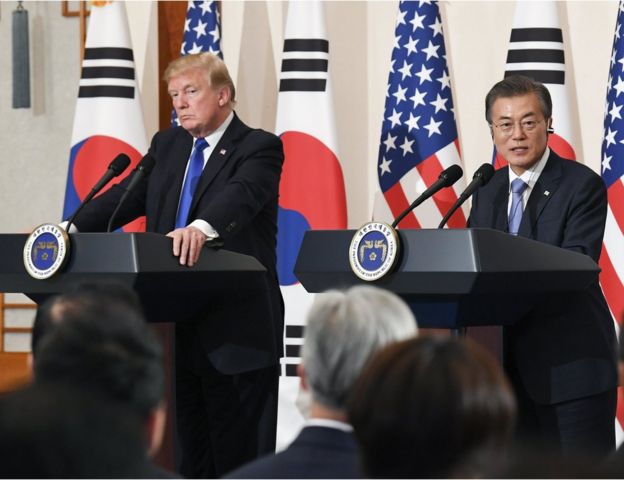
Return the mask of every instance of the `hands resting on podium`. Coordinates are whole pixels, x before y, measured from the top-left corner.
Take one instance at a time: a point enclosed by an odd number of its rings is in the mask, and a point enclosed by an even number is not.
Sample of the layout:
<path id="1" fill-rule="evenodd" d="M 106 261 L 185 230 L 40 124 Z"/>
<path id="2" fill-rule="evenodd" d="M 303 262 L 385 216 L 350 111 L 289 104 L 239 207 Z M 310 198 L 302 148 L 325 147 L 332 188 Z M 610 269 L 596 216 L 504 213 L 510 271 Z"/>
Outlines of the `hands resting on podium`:
<path id="1" fill-rule="evenodd" d="M 193 225 L 189 225 L 185 227 L 176 229 L 168 233 L 167 236 L 173 238 L 173 255 L 179 258 L 180 265 L 187 265 L 191 268 L 198 261 L 202 248 L 208 240 L 216 238 L 219 234 L 213 235 L 207 235 L 199 228 Z M 75 233 L 79 230 L 72 224 L 69 229 L 69 233 Z M 67 221 L 63 221 L 59 225 L 62 229 L 67 229 Z"/>
<path id="2" fill-rule="evenodd" d="M 209 237 L 196 227 L 190 225 L 185 227 L 176 229 L 168 233 L 167 236 L 173 238 L 173 255 L 179 257 L 180 265 L 187 265 L 191 268 L 198 260 L 203 246 Z"/>

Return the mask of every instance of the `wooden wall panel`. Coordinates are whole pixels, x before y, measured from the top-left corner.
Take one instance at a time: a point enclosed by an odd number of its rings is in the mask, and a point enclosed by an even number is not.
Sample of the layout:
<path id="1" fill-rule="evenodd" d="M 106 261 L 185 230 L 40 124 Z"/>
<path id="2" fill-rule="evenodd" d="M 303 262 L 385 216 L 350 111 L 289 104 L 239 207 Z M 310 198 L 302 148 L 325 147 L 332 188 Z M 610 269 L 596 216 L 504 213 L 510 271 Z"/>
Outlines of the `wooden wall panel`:
<path id="1" fill-rule="evenodd" d="M 158 40 L 159 48 L 159 79 L 162 80 L 164 71 L 171 60 L 175 59 L 180 55 L 180 51 L 186 14 L 187 2 L 177 1 L 158 1 L 158 26 L 159 36 Z M 171 101 L 167 92 L 166 86 L 161 80 L 159 91 L 159 129 L 167 128 L 170 124 L 171 120 Z"/>
<path id="2" fill-rule="evenodd" d="M 31 380 L 31 373 L 28 361 L 29 353 L 15 352 L 0 352 L 0 394 L 12 391 L 30 382 Z"/>

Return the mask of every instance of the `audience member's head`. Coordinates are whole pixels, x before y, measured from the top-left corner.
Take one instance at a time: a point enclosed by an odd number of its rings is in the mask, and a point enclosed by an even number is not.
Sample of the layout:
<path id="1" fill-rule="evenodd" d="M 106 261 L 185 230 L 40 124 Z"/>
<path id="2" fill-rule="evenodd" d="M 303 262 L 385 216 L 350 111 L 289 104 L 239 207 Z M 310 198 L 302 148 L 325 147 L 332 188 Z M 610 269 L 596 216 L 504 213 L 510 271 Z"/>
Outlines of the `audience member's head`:
<path id="1" fill-rule="evenodd" d="M 120 403 L 80 388 L 63 385 L 44 385 L 34 384 L 24 389 L 0 397 L 0 475 L 4 478 L 135 478 L 152 476 L 145 450 L 142 421 L 137 414 Z"/>
<path id="2" fill-rule="evenodd" d="M 482 475 L 493 468 L 492 463 L 502 460 L 513 431 L 516 409 L 513 393 L 501 370 L 490 355 L 473 342 L 445 337 L 428 336 L 408 340 L 389 346 L 373 358 L 356 383 L 349 400 L 349 416 L 362 451 L 365 472 L 374 477 L 472 477 Z"/>
<path id="3" fill-rule="evenodd" d="M 410 309 L 399 297 L 388 291 L 368 286 L 357 286 L 344 291 L 332 290 L 317 296 L 308 315 L 302 352 L 302 363 L 299 368 L 303 386 L 310 390 L 312 399 L 312 416 L 316 416 L 314 410 L 323 409 L 326 413 L 331 411 L 346 418 L 346 400 L 354 382 L 367 362 L 374 353 L 389 343 L 413 336 L 417 333 L 416 321 Z"/>
<path id="4" fill-rule="evenodd" d="M 56 298 L 46 318 L 50 318 L 53 328 L 45 333 L 37 342 L 34 369 L 35 383 L 42 384 L 69 385 L 112 399 L 126 405 L 139 415 L 144 421 L 149 452 L 153 453 L 160 446 L 165 418 L 163 402 L 164 390 L 164 374 L 162 362 L 162 351 L 159 341 L 144 320 L 133 293 L 116 287 L 88 287 L 82 296 L 79 289 Z M 100 296 L 97 292 L 106 292 Z"/>
<path id="5" fill-rule="evenodd" d="M 124 317 L 136 317 L 136 321 L 144 321 L 140 302 L 136 294 L 131 290 L 117 283 L 85 283 L 72 286 L 62 294 L 51 297 L 38 307 L 33 325 L 31 341 L 31 350 L 35 358 L 39 344 L 44 337 L 54 330 L 56 326 L 66 319 L 83 316 L 84 312 L 91 312 L 97 315 L 113 316 L 119 310 Z"/>

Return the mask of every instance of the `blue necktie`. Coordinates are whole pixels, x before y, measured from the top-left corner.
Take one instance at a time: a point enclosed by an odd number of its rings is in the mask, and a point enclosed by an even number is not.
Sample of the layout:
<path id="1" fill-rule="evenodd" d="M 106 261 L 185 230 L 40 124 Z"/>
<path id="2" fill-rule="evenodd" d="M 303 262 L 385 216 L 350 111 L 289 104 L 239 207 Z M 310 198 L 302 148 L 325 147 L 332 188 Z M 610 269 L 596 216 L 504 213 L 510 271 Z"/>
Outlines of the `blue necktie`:
<path id="1" fill-rule="evenodd" d="M 512 201 L 508 219 L 508 229 L 510 234 L 517 235 L 520 225 L 523 213 L 523 209 L 522 196 L 524 191 L 528 186 L 524 181 L 519 178 L 517 178 L 511 182 Z"/>
<path id="2" fill-rule="evenodd" d="M 194 193 L 202 173 L 204 165 L 204 161 L 203 150 L 209 146 L 204 138 L 199 138 L 195 143 L 194 150 L 189 163 L 188 169 L 182 190 L 178 212 L 176 217 L 175 228 L 181 228 L 186 226 L 189 213 Z"/>

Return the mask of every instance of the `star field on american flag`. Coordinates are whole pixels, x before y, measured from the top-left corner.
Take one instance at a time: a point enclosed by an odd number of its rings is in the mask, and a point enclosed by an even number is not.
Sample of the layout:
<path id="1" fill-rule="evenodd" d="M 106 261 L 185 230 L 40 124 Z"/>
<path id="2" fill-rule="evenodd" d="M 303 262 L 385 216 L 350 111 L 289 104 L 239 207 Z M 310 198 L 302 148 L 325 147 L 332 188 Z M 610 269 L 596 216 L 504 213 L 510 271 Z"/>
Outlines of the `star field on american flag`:
<path id="1" fill-rule="evenodd" d="M 187 11 L 184 29 L 183 40 L 180 53 L 183 55 L 190 54 L 194 54 L 206 51 L 223 58 L 220 46 L 220 22 L 218 9 L 215 1 L 189 1 Z"/>
<path id="2" fill-rule="evenodd" d="M 188 3 L 182 42 L 180 51 L 181 55 L 194 54 L 202 52 L 209 52 L 223 58 L 223 56 L 220 46 L 220 16 L 216 2 L 205 0 L 203 1 L 189 1 Z M 179 126 L 179 122 L 175 110 L 172 110 L 171 122 L 173 126 Z"/>
<path id="3" fill-rule="evenodd" d="M 624 37 L 621 32 L 621 24 L 623 13 L 623 6 L 621 3 L 615 33 L 614 44 L 612 52 L 607 94 L 607 100 L 605 108 L 604 133 L 604 138 L 602 146 L 602 156 L 601 171 L 603 179 L 608 187 L 621 178 L 624 174 L 624 113 L 622 109 L 624 105 Z"/>
<path id="4" fill-rule="evenodd" d="M 406 1 L 399 4 L 391 62 L 378 160 L 378 178 L 381 189 L 394 215 L 400 208 L 395 196 L 391 191 L 406 174 L 416 167 L 422 168 L 430 173 L 437 172 L 431 179 L 420 170 L 421 177 L 426 185 L 436 180 L 442 169 L 447 167 L 441 159 L 435 157 L 436 153 L 457 140 L 457 132 L 454 115 L 449 72 L 447 68 L 442 26 L 437 3 L 430 1 Z M 430 160 L 443 168 L 426 167 L 420 164 Z"/>
<path id="5" fill-rule="evenodd" d="M 614 37 L 607 91 L 607 97 L 605 106 L 604 133 L 601 161 L 601 175 L 607 188 L 608 200 L 608 209 L 603 248 L 599 263 L 602 270 L 600 277 L 601 284 L 611 311 L 617 321 L 624 321 L 624 118 L 624 33 L 621 28 L 624 21 L 624 3 L 620 2 Z M 623 407 L 618 405 L 618 418 L 624 426 Z"/>

